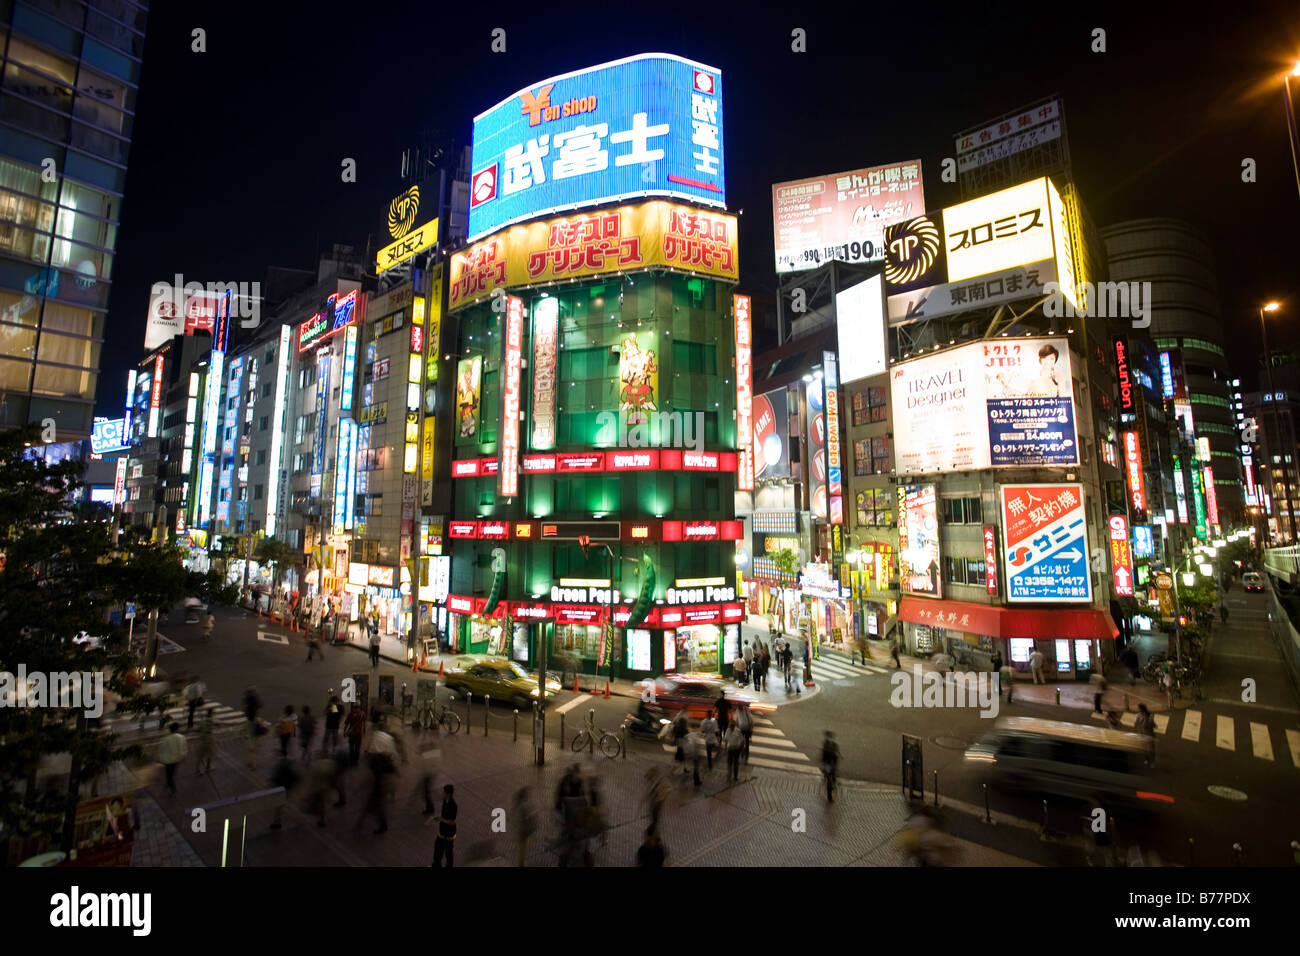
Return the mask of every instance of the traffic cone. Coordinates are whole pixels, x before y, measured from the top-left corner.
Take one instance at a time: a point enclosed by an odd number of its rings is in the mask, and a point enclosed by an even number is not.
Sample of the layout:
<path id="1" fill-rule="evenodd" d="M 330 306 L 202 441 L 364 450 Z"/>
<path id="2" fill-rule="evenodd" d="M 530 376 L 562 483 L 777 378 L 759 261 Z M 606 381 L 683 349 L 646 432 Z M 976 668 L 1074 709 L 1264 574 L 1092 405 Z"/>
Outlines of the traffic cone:
<path id="1" fill-rule="evenodd" d="M 438 676 L 440 677 L 444 676 L 444 662 L 440 660 L 439 665 L 438 672 Z"/>
<path id="2" fill-rule="evenodd" d="M 577 694 L 581 693 L 579 686 L 578 676 L 575 672 L 575 678 L 574 682 L 573 693 Z"/>
<path id="3" fill-rule="evenodd" d="M 611 694 L 610 681 L 607 679 L 605 690 L 603 695 L 605 699 L 611 699 Z"/>

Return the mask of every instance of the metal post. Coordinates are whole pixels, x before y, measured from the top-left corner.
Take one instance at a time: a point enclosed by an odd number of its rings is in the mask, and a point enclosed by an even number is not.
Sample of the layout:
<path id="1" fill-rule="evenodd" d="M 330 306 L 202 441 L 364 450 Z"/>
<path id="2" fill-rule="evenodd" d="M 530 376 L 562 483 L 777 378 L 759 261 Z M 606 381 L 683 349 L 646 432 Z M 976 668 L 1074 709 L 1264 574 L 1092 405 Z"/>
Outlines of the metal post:
<path id="1" fill-rule="evenodd" d="M 620 729 L 620 746 L 623 759 L 626 760 L 627 756 L 626 737 L 627 739 L 627 723 L 625 720 Z"/>
<path id="2" fill-rule="evenodd" d="M 1242 855 L 1243 849 L 1240 843 L 1232 843 L 1233 865 L 1238 867 L 1242 865 Z"/>
<path id="3" fill-rule="evenodd" d="M 905 798 L 909 797 L 908 787 L 910 776 L 911 763 L 910 760 L 906 760 L 904 766 L 902 784 L 902 791 Z"/>
<path id="4" fill-rule="evenodd" d="M 516 707 L 513 712 L 513 741 L 517 743 L 518 737 L 518 720 L 519 712 Z"/>
<path id="5" fill-rule="evenodd" d="M 466 735 L 469 736 L 472 732 L 472 691 L 466 690 L 466 716 L 465 721 Z"/>
<path id="6" fill-rule="evenodd" d="M 560 741 L 560 749 L 562 753 L 565 740 L 565 715 L 562 711 L 560 714 L 560 731 L 559 735 Z"/>
<path id="7" fill-rule="evenodd" d="M 1188 837 L 1188 848 L 1189 858 L 1188 866 L 1195 866 L 1195 841 L 1193 837 Z"/>
<path id="8" fill-rule="evenodd" d="M 594 756 L 594 744 L 595 712 L 594 708 L 590 708 L 587 722 L 588 730 L 588 741 L 589 755 Z"/>
<path id="9" fill-rule="evenodd" d="M 1055 701 L 1057 706 L 1059 706 L 1061 702 L 1061 690 L 1059 686 L 1055 690 Z"/>
<path id="10" fill-rule="evenodd" d="M 982 784 L 982 785 L 986 814 L 985 823 L 991 823 L 991 815 L 989 806 L 988 787 L 987 783 Z"/>
<path id="11" fill-rule="evenodd" d="M 937 809 L 939 805 L 939 790 L 938 785 L 939 773 L 937 770 L 932 772 L 933 778 L 934 805 Z"/>
<path id="12" fill-rule="evenodd" d="M 490 711 L 491 695 L 485 695 L 484 720 L 484 737 L 488 736 L 488 726 Z"/>
<path id="13" fill-rule="evenodd" d="M 1048 820 L 1048 803 L 1046 799 L 1042 799 L 1042 804 L 1043 822 L 1040 836 L 1042 839 L 1046 839 L 1049 829 Z"/>

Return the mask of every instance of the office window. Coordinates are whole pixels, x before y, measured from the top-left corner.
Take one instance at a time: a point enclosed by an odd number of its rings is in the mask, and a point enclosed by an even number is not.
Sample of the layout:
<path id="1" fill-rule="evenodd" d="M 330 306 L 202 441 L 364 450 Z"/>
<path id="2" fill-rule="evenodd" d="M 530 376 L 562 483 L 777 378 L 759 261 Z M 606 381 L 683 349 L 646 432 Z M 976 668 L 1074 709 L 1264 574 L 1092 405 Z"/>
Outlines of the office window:
<path id="1" fill-rule="evenodd" d="M 262 398 L 271 397 L 273 387 L 272 383 L 268 382 L 263 385 L 262 390 Z"/>
<path id="2" fill-rule="evenodd" d="M 259 426 L 258 424 L 259 431 L 266 431 L 269 426 L 269 416 L 262 416 L 259 420 Z"/>
<path id="3" fill-rule="evenodd" d="M 982 523 L 982 509 L 980 499 L 976 497 L 953 497 L 941 499 L 940 512 L 948 524 L 977 524 Z"/>
<path id="4" fill-rule="evenodd" d="M 261 483 L 254 486 L 254 500 L 261 500 L 264 496 L 264 487 Z"/>
<path id="5" fill-rule="evenodd" d="M 255 454 L 255 464 L 259 465 L 263 465 L 266 463 L 267 455 L 267 451 L 263 449 L 264 450 L 257 450 Z"/>

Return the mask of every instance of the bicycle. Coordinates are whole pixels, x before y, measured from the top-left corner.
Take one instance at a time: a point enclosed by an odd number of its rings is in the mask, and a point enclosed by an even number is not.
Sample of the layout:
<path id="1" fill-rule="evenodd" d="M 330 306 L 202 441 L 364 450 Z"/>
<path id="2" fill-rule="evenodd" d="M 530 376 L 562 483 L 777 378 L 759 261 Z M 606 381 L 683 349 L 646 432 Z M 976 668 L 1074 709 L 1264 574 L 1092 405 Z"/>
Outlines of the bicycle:
<path id="1" fill-rule="evenodd" d="M 588 746 L 589 742 L 594 740 L 603 754 L 608 758 L 612 759 L 620 754 L 622 747 L 622 740 L 617 734 L 595 726 L 593 716 L 589 715 L 586 722 L 586 726 L 580 729 L 573 739 L 571 746 L 573 752 L 578 753 Z"/>
<path id="2" fill-rule="evenodd" d="M 454 734 L 459 731 L 462 721 L 460 716 L 447 704 L 441 704 L 426 699 L 420 706 L 416 714 L 415 725 L 422 729 L 430 729 L 439 724 L 447 734 Z"/>

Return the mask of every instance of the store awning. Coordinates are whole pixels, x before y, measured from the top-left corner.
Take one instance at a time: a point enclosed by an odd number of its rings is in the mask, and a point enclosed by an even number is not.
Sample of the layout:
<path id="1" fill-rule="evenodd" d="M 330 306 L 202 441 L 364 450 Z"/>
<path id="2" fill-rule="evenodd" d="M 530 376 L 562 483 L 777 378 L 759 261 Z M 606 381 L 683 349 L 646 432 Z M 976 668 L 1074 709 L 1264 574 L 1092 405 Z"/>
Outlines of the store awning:
<path id="1" fill-rule="evenodd" d="M 1095 608 L 1003 607 L 956 601 L 904 597 L 901 602 L 899 620 L 967 633 L 1002 638 L 1065 638 L 1087 640 L 1114 640 L 1119 632 L 1108 612 Z"/>

